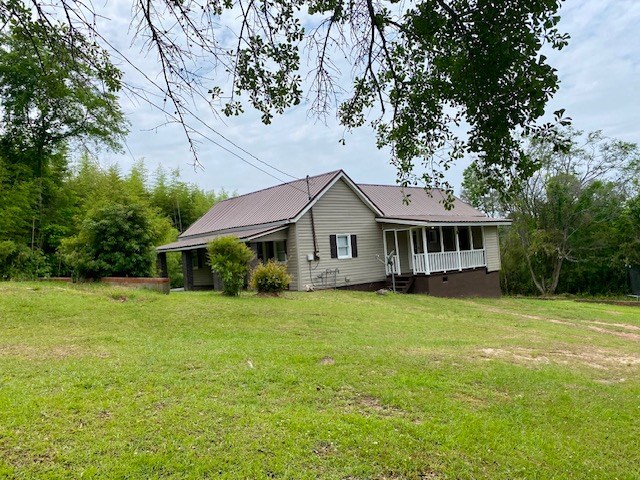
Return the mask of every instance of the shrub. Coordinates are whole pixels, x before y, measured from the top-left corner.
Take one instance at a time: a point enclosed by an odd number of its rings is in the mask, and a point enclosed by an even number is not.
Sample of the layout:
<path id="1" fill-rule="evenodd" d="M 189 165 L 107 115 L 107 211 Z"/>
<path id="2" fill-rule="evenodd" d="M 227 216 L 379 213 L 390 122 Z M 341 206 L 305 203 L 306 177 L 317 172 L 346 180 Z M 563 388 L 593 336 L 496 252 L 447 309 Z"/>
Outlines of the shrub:
<path id="1" fill-rule="evenodd" d="M 250 284 L 251 288 L 255 289 L 260 293 L 279 293 L 287 289 L 291 282 L 291 278 L 287 273 L 285 265 L 270 260 L 265 264 L 259 264 L 253 271 Z"/>
<path id="2" fill-rule="evenodd" d="M 60 250 L 67 263 L 72 266 L 77 275 L 86 278 L 99 278 L 109 276 L 121 276 L 144 277 L 151 275 L 155 267 L 154 230 L 149 218 L 149 212 L 141 205 L 134 203 L 125 204 L 115 203 L 99 207 L 89 212 L 82 224 L 78 236 L 63 240 Z"/>
<path id="3" fill-rule="evenodd" d="M 167 265 L 168 275 L 170 279 L 170 284 L 171 288 L 179 288 L 184 286 L 184 281 L 182 269 L 182 257 L 181 252 L 167 252 Z"/>
<path id="4" fill-rule="evenodd" d="M 230 296 L 237 296 L 244 285 L 245 278 L 250 268 L 250 264 L 254 257 L 253 251 L 235 237 L 228 236 L 218 238 L 211 241 L 207 247 L 209 259 L 209 263 L 212 269 L 220 275 L 223 283 L 223 294 Z"/>
<path id="5" fill-rule="evenodd" d="M 26 246 L 12 241 L 0 241 L 0 279 L 5 280 L 9 279 L 16 280 L 32 280 L 41 277 L 47 277 L 51 275 L 51 269 L 46 256 L 42 250 L 38 249 L 33 250 Z"/>

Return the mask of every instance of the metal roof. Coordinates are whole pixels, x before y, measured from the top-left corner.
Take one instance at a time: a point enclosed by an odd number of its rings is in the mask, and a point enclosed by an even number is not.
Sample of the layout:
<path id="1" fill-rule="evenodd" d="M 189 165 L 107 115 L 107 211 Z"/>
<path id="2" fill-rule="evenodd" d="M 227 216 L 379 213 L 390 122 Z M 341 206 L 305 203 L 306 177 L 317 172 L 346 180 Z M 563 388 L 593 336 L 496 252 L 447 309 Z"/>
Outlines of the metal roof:
<path id="1" fill-rule="evenodd" d="M 303 179 L 278 185 L 218 202 L 204 215 L 179 236 L 178 241 L 157 248 L 158 252 L 194 249 L 206 245 L 210 240 L 223 235 L 233 235 L 243 240 L 250 240 L 283 228 L 288 224 L 294 222 L 310 208 L 338 179 L 342 178 L 354 191 L 375 213 L 379 222 L 416 223 L 458 223 L 507 224 L 508 220 L 491 218 L 455 197 L 453 210 L 446 210 L 442 202 L 446 197 L 442 191 L 435 189 L 429 192 L 419 187 L 403 187 L 391 185 L 356 184 L 341 170 L 337 170 L 308 178 L 310 198 L 307 192 L 307 180 Z M 410 201 L 405 203 L 405 197 Z"/>
<path id="2" fill-rule="evenodd" d="M 453 209 L 447 210 L 443 203 L 447 194 L 437 189 L 428 191 L 420 187 L 405 187 L 390 185 L 359 184 L 358 186 L 365 194 L 383 213 L 382 221 L 391 221 L 395 219 L 409 221 L 443 223 L 510 223 L 506 220 L 487 217 L 484 213 L 472 207 L 458 198 L 454 196 Z"/>
<path id="3" fill-rule="evenodd" d="M 392 223 L 414 225 L 456 225 L 461 224 L 494 225 L 509 225 L 512 223 L 510 220 L 501 218 L 494 218 L 483 216 L 441 215 L 409 215 L 411 216 L 383 217 L 379 217 L 375 220 L 380 223 Z"/>
<path id="4" fill-rule="evenodd" d="M 179 238 L 205 234 L 221 230 L 268 223 L 279 222 L 295 218 L 310 202 L 307 190 L 307 182 L 305 178 L 224 200 L 215 204 L 207 213 L 188 228 Z M 309 190 L 313 201 L 342 171 L 338 170 L 309 178 Z"/>
<path id="5" fill-rule="evenodd" d="M 186 238 L 156 248 L 157 252 L 162 252 L 186 250 L 201 248 L 207 245 L 207 243 L 216 238 L 223 236 L 234 236 L 242 240 L 250 240 L 287 228 L 287 226 L 275 226 L 271 225 L 251 229 L 235 230 L 228 230 L 220 231 L 208 235 Z"/>

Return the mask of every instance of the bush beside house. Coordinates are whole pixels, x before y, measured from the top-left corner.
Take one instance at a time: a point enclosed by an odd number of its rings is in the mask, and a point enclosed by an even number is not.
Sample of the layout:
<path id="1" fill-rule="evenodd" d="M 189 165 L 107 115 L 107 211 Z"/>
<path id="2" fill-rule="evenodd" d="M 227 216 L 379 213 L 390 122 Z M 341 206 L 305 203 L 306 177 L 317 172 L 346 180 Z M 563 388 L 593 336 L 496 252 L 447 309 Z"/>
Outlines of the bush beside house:
<path id="1" fill-rule="evenodd" d="M 246 276 L 250 269 L 251 262 L 254 258 L 254 252 L 235 237 L 229 236 L 214 239 L 208 244 L 207 249 L 211 268 L 220 275 L 223 283 L 223 294 L 229 296 L 237 296 L 244 285 Z"/>
<path id="2" fill-rule="evenodd" d="M 292 280 L 288 273 L 285 265 L 270 260 L 265 264 L 258 264 L 253 271 L 250 283 L 250 287 L 260 293 L 268 293 L 277 294 L 287 289 Z"/>

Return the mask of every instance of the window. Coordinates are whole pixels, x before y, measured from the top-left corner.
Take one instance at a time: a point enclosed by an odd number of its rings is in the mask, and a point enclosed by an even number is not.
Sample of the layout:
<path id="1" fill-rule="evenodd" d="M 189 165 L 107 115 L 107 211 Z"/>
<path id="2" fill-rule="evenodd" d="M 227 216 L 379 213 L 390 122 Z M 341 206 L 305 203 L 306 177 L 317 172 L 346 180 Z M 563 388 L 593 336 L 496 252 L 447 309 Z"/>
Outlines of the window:
<path id="1" fill-rule="evenodd" d="M 331 235 L 330 240 L 331 258 L 343 259 L 356 258 L 357 256 L 357 240 L 356 235 L 344 234 L 340 234 L 336 235 Z"/>
<path id="2" fill-rule="evenodd" d="M 287 241 L 283 240 L 282 241 L 278 241 L 274 242 L 275 255 L 275 259 L 279 262 L 286 262 L 287 260 L 286 246 L 286 242 Z"/>
<path id="3" fill-rule="evenodd" d="M 257 258 L 260 262 L 265 263 L 269 260 L 274 260 L 280 262 L 287 262 L 286 240 L 282 240 L 280 241 L 273 241 L 259 242 L 255 243 L 255 247 Z"/>
<path id="4" fill-rule="evenodd" d="M 341 259 L 346 258 L 351 258 L 350 235 L 337 235 L 337 258 Z"/>
<path id="5" fill-rule="evenodd" d="M 192 250 L 191 256 L 192 264 L 192 268 L 195 269 L 203 268 L 206 262 L 205 254 L 205 250 L 203 249 L 198 249 L 196 250 Z"/>

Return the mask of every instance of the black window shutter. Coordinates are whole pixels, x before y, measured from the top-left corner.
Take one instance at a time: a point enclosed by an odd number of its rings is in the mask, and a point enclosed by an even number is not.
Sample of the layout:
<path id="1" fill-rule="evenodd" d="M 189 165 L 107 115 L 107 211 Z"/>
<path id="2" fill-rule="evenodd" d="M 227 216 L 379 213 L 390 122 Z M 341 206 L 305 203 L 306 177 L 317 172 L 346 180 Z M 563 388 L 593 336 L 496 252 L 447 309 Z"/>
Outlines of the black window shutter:
<path id="1" fill-rule="evenodd" d="M 337 246 L 336 235 L 330 235 L 330 246 L 331 258 L 337 258 Z"/>
<path id="2" fill-rule="evenodd" d="M 356 258 L 358 256 L 357 245 L 357 239 L 356 235 L 352 235 L 350 236 L 351 242 L 351 254 L 352 258 Z"/>

